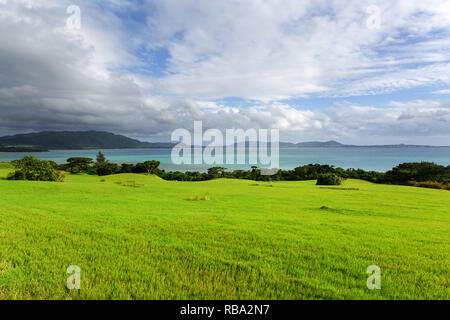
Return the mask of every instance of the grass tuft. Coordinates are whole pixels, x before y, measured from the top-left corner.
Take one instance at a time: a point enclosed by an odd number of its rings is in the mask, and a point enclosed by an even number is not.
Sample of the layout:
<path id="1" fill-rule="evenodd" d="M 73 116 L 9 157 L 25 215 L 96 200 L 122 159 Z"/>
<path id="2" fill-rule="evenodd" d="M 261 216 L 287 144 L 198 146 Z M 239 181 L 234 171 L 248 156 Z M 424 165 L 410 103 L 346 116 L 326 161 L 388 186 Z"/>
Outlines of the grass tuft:
<path id="1" fill-rule="evenodd" d="M 123 186 L 135 188 L 140 188 L 145 186 L 144 184 L 138 183 L 135 181 L 127 181 L 121 182 L 123 181 L 119 181 L 115 183 Z"/>
<path id="2" fill-rule="evenodd" d="M 197 195 L 195 196 L 191 196 L 186 200 L 191 201 L 207 201 L 211 200 L 209 195 L 207 194 L 201 196 Z"/>

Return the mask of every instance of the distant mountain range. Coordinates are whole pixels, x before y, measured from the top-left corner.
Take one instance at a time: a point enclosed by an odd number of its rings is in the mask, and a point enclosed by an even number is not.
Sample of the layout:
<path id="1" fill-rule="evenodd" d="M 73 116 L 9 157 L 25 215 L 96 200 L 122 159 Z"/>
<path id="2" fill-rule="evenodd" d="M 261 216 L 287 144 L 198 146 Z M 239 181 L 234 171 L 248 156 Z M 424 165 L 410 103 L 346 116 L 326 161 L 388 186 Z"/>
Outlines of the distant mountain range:
<path id="1" fill-rule="evenodd" d="M 415 147 L 447 147 L 445 146 L 440 146 L 418 145 L 399 144 L 387 145 L 348 145 L 344 144 L 334 141 L 329 141 L 323 142 L 314 141 L 310 142 L 304 142 L 293 144 L 295 143 L 290 143 L 280 142 L 280 147 L 324 147 L 328 148 L 343 147 L 379 147 L 392 148 Z"/>
<path id="2" fill-rule="evenodd" d="M 28 148 L 32 151 L 39 149 L 42 151 L 50 150 L 79 149 L 121 149 L 144 148 L 172 148 L 174 144 L 168 143 L 155 143 L 143 142 L 120 135 L 107 132 L 95 131 L 86 131 L 80 132 L 65 131 L 61 132 L 43 132 L 0 137 L 0 150 L 21 152 L 20 151 Z"/>
<path id="3" fill-rule="evenodd" d="M 173 143 L 156 143 L 144 142 L 121 135 L 99 131 L 84 131 L 80 132 L 70 131 L 64 131 L 60 132 L 52 131 L 43 132 L 0 137 L 0 152 L 33 152 L 53 150 L 86 149 L 125 149 L 148 148 L 171 148 L 176 145 Z M 280 142 L 280 147 L 290 147 L 294 148 L 311 147 L 324 147 L 328 148 L 343 147 L 390 147 L 394 148 L 409 147 L 427 147 L 429 146 L 409 145 L 402 144 L 396 145 L 368 146 L 345 145 L 335 141 L 322 142 L 314 141 L 313 142 L 291 143 Z"/>
<path id="4" fill-rule="evenodd" d="M 299 143 L 293 144 L 295 143 L 290 143 L 280 142 L 280 147 L 341 147 L 346 146 L 338 142 L 334 141 L 320 142 L 316 141 L 313 141 L 309 142 L 305 142 Z"/>

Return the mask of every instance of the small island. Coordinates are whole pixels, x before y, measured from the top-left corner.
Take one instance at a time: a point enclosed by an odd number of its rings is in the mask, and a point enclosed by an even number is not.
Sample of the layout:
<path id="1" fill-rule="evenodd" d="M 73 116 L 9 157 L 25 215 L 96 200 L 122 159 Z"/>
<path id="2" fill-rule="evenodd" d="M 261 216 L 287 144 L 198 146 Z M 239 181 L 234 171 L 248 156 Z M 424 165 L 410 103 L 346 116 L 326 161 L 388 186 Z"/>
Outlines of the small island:
<path id="1" fill-rule="evenodd" d="M 32 152 L 48 152 L 49 150 L 41 148 L 35 147 L 29 147 L 11 146 L 0 146 L 0 152 L 27 152 L 25 153 Z"/>

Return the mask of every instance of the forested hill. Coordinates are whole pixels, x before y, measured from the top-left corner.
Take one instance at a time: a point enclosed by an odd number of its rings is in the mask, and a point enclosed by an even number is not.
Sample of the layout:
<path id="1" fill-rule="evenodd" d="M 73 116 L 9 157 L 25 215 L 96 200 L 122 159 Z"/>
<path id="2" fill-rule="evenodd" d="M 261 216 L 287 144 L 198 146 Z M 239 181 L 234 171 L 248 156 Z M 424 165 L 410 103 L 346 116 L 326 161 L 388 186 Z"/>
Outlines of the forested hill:
<path id="1" fill-rule="evenodd" d="M 27 148 L 50 149 L 95 149 L 100 148 L 111 149 L 134 148 L 171 148 L 173 145 L 169 143 L 152 143 L 144 142 L 108 132 L 94 131 L 73 132 L 65 131 L 63 132 L 43 132 L 0 137 L 0 148 Z"/>

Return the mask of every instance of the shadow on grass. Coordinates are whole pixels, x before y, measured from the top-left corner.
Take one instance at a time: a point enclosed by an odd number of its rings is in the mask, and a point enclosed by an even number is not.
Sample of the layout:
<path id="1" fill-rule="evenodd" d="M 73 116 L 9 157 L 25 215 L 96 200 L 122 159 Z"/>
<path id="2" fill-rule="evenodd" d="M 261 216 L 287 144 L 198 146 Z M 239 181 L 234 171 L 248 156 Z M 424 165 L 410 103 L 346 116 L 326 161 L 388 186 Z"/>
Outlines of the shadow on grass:
<path id="1" fill-rule="evenodd" d="M 336 190 L 351 191 L 357 191 L 361 189 L 357 188 L 348 188 L 332 187 L 320 187 L 320 189 L 329 189 Z"/>

